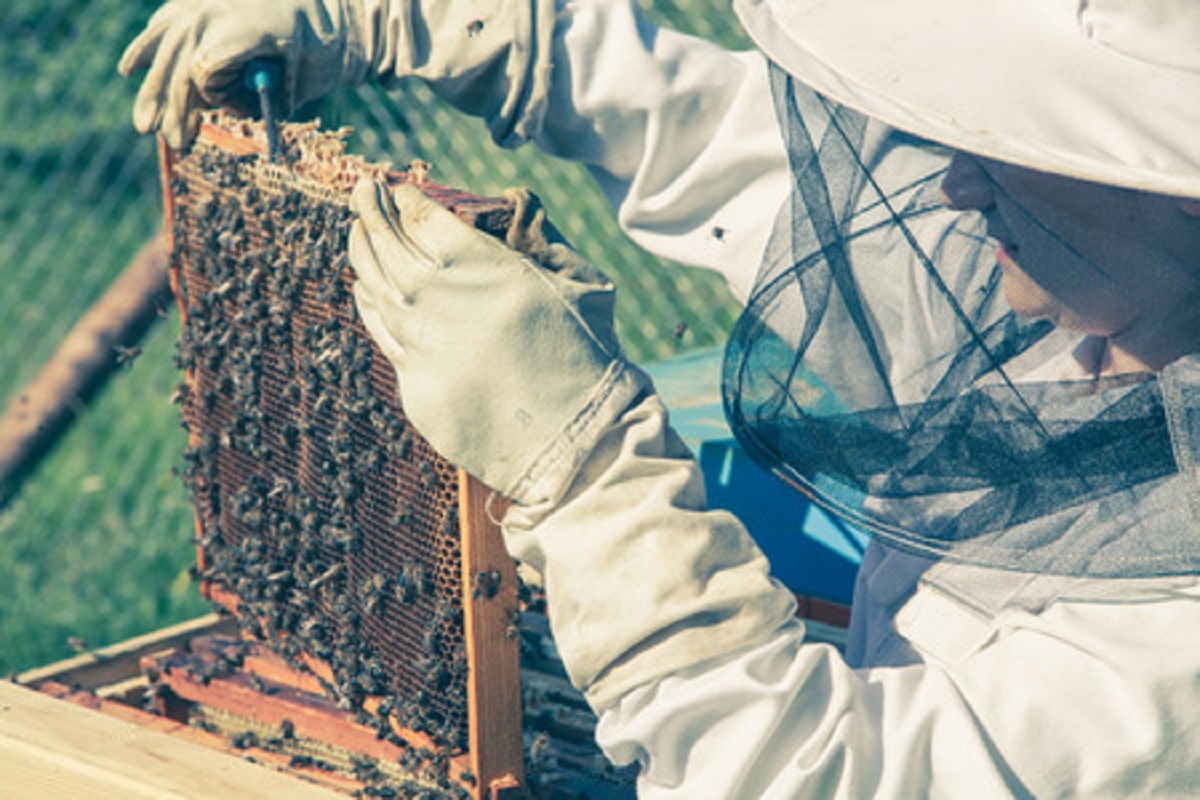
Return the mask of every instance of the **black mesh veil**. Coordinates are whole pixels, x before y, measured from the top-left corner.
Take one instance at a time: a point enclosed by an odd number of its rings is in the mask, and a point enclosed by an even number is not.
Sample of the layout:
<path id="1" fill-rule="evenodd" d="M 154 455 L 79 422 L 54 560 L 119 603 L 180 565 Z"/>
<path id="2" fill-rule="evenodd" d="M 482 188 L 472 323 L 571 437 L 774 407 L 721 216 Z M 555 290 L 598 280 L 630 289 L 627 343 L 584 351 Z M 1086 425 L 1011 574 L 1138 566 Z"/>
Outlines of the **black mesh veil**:
<path id="1" fill-rule="evenodd" d="M 1014 314 L 1002 290 L 995 250 L 979 214 L 950 211 L 940 204 L 939 186 L 951 154 L 828 102 L 776 68 L 772 85 L 794 177 L 793 200 L 782 213 L 749 302 L 727 348 L 722 385 L 727 414 L 739 441 L 759 462 L 827 508 L 889 542 L 917 553 L 1001 568 L 1065 575 L 1139 577 L 1191 573 L 1200 568 L 1200 537 L 1195 462 L 1200 446 L 1200 360 L 1186 355 L 1160 372 L 1098 378 L 1073 368 L 1083 335 Z"/>

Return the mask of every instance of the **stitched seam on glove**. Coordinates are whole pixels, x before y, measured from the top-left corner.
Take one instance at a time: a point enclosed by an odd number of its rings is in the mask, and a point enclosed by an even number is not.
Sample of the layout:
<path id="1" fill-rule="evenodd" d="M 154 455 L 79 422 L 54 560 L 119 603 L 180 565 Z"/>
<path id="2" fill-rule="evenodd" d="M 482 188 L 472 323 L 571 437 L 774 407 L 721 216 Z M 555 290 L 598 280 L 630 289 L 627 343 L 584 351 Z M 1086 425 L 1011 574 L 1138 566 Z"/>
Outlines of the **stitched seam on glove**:
<path id="1" fill-rule="evenodd" d="M 586 403 L 544 450 L 504 494 L 525 506 L 544 504 L 551 506 L 560 499 L 606 427 L 639 395 L 653 391 L 650 379 L 642 371 L 622 360 L 614 360 Z"/>

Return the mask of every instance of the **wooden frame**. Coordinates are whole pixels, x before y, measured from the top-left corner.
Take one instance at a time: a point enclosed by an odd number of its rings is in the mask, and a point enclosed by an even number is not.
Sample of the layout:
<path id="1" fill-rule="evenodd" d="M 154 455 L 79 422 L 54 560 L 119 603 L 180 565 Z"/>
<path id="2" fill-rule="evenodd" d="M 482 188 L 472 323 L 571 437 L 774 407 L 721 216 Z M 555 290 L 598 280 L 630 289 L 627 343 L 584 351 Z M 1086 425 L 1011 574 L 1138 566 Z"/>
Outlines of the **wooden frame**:
<path id="1" fill-rule="evenodd" d="M 461 552 L 463 629 L 468 653 L 467 697 L 468 743 L 467 753 L 454 757 L 455 773 L 468 776 L 462 783 L 474 798 L 495 798 L 523 786 L 523 753 L 519 664 L 519 643 L 514 622 L 518 615 L 517 580 L 514 563 L 505 550 L 498 528 L 486 510 L 491 491 L 459 470 L 457 506 L 462 542 Z M 277 721 L 281 712 L 271 708 L 275 698 L 261 694 L 257 699 L 236 688 L 214 681 L 191 687 L 184 678 L 172 678 L 171 687 L 185 699 L 231 705 L 242 710 L 250 708 L 265 719 Z M 387 173 L 388 180 L 419 182 L 428 195 L 470 220 L 497 213 L 497 203 L 425 182 L 423 174 Z M 262 154 L 261 130 L 251 123 L 239 122 L 230 127 L 219 124 L 205 124 L 201 136 L 234 154 Z M 331 737 L 349 737 L 361 752 L 375 751 L 380 758 L 394 757 L 397 751 L 367 747 L 367 742 L 349 732 L 356 724 L 334 706 L 324 709 Z M 308 694 L 308 702 L 318 695 L 313 677 L 278 662 L 269 668 L 273 680 Z M 176 155 L 160 144 L 167 235 L 173 230 L 176 205 L 171 186 Z M 208 585 L 207 596 L 232 610 L 238 606 L 237 597 L 219 586 Z M 179 264 L 174 263 L 170 282 L 186 319 L 187 308 L 179 289 Z M 398 734 L 408 742 L 423 743 L 419 733 L 397 727 Z M 315 658 L 308 664 L 319 677 L 323 668 Z M 346 192 L 344 173 L 328 177 L 342 182 L 339 191 Z M 255 681 L 262 681 L 263 663 L 258 663 Z M 203 533 L 199 513 L 197 517 L 198 542 Z M 304 177 L 310 180 L 326 177 L 309 173 Z M 280 166 L 263 163 L 277 174 Z M 203 570 L 205 556 L 202 550 L 199 560 Z M 372 729 L 358 725 L 360 729 L 374 735 Z"/>

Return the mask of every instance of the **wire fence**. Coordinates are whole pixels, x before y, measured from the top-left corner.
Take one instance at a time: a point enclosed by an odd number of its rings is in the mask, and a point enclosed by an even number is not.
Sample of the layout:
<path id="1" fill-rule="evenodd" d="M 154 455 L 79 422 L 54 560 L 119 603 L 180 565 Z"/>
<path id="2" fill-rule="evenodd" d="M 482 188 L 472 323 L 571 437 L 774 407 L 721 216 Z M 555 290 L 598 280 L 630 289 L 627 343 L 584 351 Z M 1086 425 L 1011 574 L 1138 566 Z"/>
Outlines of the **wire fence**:
<path id="1" fill-rule="evenodd" d="M 155 143 L 133 131 L 129 116 L 138 81 L 121 80 L 114 71 L 118 55 L 158 6 L 157 0 L 6 0 L 0 14 L 0 174 L 4 191 L 0 193 L 0 401 L 7 406 L 54 352 L 66 334 L 118 276 L 161 223 L 161 203 Z M 164 320 L 151 331 L 137 359 L 125 365 L 85 407 L 76 408 L 77 420 L 0 513 L 0 671 L 6 672 L 70 655 L 72 649 L 116 641 L 206 611 L 186 572 L 192 561 L 192 511 L 176 475 L 185 437 L 170 398 L 179 378 L 173 357 L 179 322 L 172 309 L 163 308 Z M 539 155 L 532 147 L 512 152 L 492 147 L 482 125 L 440 105 L 425 86 L 413 84 L 387 92 L 369 86 L 332 103 L 325 111 L 332 123 L 356 128 L 351 150 L 400 165 L 417 158 L 432 163 L 434 180 L 488 195 L 518 183 L 537 190 L 568 239 L 613 278 L 619 288 L 618 329 L 633 359 L 649 361 L 720 343 L 737 311 L 719 277 L 663 262 L 642 252 L 619 231 L 607 202 L 582 168 Z M 671 25 L 733 46 L 745 43 L 722 0 L 653 2 L 650 14 Z"/>

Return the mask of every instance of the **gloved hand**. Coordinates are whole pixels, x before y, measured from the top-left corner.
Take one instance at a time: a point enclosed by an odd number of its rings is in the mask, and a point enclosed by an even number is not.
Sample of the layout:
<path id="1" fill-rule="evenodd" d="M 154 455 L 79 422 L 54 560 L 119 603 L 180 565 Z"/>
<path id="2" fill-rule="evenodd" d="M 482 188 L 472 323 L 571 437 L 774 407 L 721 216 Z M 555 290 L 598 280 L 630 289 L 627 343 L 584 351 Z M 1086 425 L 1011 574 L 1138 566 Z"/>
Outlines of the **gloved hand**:
<path id="1" fill-rule="evenodd" d="M 367 59 L 359 0 L 273 0 L 247 3 L 234 0 L 170 0 L 153 15 L 144 31 L 127 47 L 117 69 L 126 77 L 141 69 L 149 69 L 134 105 L 134 124 L 142 132 L 160 131 L 172 147 L 183 148 L 194 138 L 197 122 L 194 112 L 201 107 L 225 106 L 247 114 L 257 106 L 253 91 L 245 85 L 244 69 L 255 58 L 275 59 L 284 66 L 280 93 L 284 114 L 338 87 L 363 81 Z"/>
<path id="2" fill-rule="evenodd" d="M 390 194 L 376 183 L 357 186 L 350 207 L 361 216 L 350 233 L 350 260 L 356 271 L 355 295 L 362 320 L 396 369 L 405 413 L 436 450 L 516 502 L 504 516 L 503 531 L 509 553 L 543 574 L 556 644 L 572 679 L 598 710 L 608 707 L 634 687 L 765 640 L 792 618 L 793 595 L 768 577 L 766 560 L 731 514 L 705 511 L 703 476 L 695 460 L 667 423 L 667 412 L 646 376 L 622 358 L 612 328 L 612 284 L 548 232 L 530 194 L 515 194 L 517 218 L 505 245 L 470 227 L 408 185 Z"/>
<path id="3" fill-rule="evenodd" d="M 144 31 L 128 46 L 117 68 L 124 76 L 148 68 L 134 107 L 134 123 L 141 132 L 161 131 L 171 146 L 181 150 L 196 134 L 196 109 L 221 106 L 250 114 L 257 106 L 253 91 L 244 84 L 246 63 L 257 58 L 278 60 L 283 66 L 281 100 L 283 115 L 339 87 L 355 86 L 370 78 L 401 78 L 412 75 L 426 79 L 441 96 L 465 112 L 486 118 L 498 142 L 513 144 L 525 140 L 541 122 L 549 77 L 549 52 L 554 23 L 554 0 L 514 0 L 502 3 L 462 0 L 423 3 L 419 0 L 170 0 L 152 17 Z"/>
<path id="4" fill-rule="evenodd" d="M 609 281 L 544 228 L 544 213 L 528 192 L 511 193 L 518 211 L 508 239 L 512 248 L 469 226 L 410 186 L 401 186 L 392 194 L 380 184 L 364 181 L 354 191 L 350 206 L 359 216 L 350 234 L 349 258 L 357 274 L 354 296 L 366 327 L 396 369 L 402 405 L 413 424 L 438 452 L 504 495 L 524 503 L 543 502 L 562 490 L 587 451 L 588 419 L 623 392 L 625 404 L 642 388 L 620 352 L 613 326 L 613 287 Z"/>

